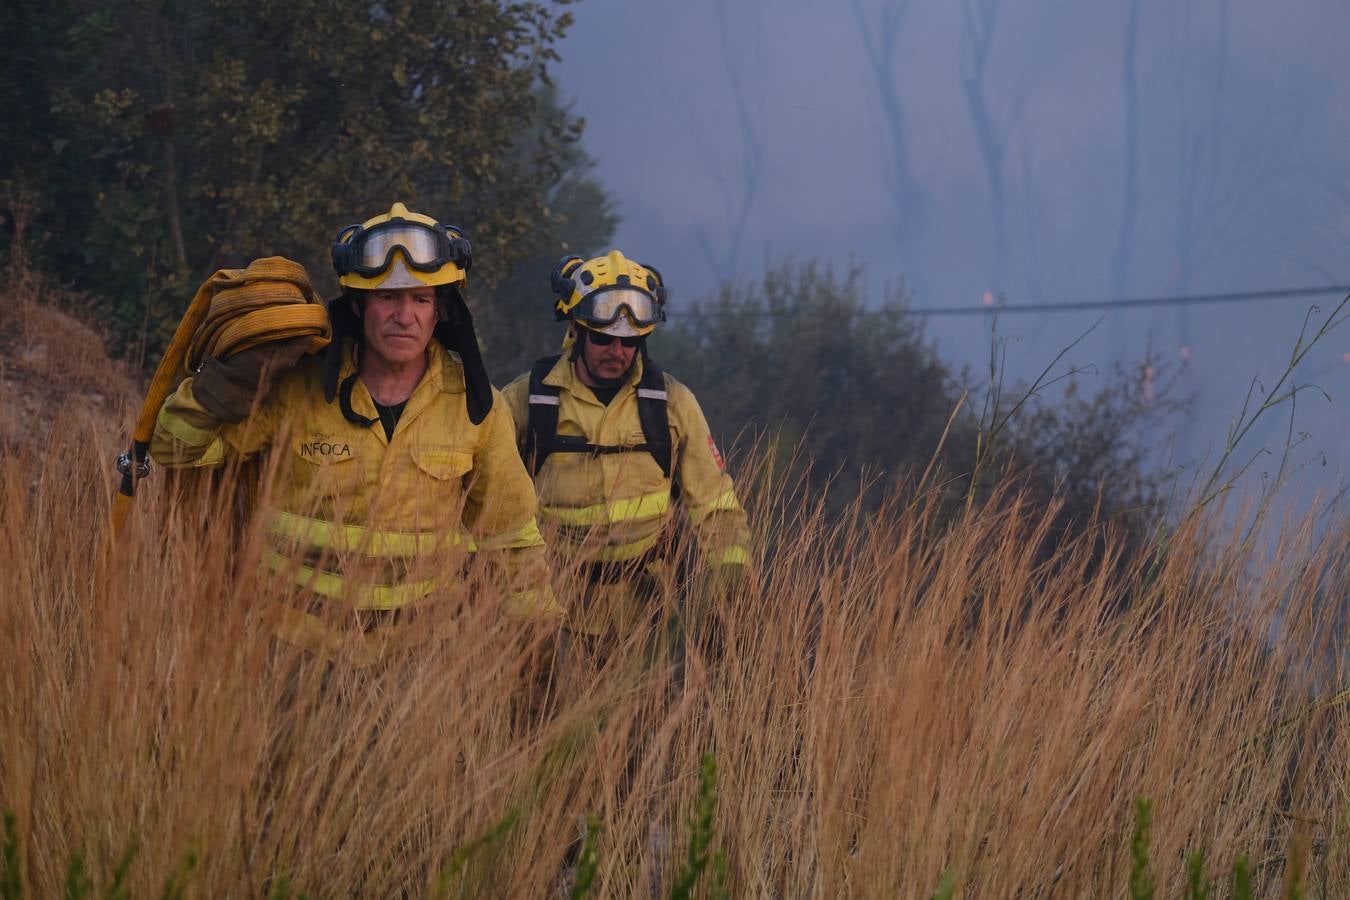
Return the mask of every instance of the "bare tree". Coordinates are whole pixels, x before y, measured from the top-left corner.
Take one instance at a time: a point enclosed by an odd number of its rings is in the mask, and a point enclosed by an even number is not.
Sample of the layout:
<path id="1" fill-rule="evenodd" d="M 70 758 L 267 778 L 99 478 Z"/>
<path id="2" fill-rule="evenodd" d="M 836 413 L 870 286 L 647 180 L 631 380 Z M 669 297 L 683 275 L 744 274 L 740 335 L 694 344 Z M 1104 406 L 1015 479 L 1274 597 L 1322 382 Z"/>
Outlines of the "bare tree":
<path id="1" fill-rule="evenodd" d="M 1330 285 L 1350 285 L 1350 256 L 1346 249 L 1350 244 L 1350 178 L 1333 176 L 1319 163 L 1305 156 L 1289 176 L 1281 181 L 1280 192 L 1289 201 L 1281 205 L 1270 225 L 1276 237 L 1285 247 L 1290 257 L 1311 275 Z"/>
<path id="2" fill-rule="evenodd" d="M 1241 95 L 1238 102 L 1231 100 L 1230 0 L 1186 0 L 1182 8 L 1181 53 L 1177 78 L 1172 82 L 1181 93 L 1173 232 L 1174 263 L 1171 288 L 1182 295 L 1193 289 L 1196 280 L 1233 241 L 1237 227 L 1247 221 L 1249 207 L 1291 170 L 1297 143 L 1297 123 L 1290 120 L 1295 105 L 1276 95 L 1269 80 L 1262 78 L 1264 96 Z M 1183 393 L 1193 396 L 1198 386 L 1194 363 L 1194 334 L 1191 310 L 1184 304 L 1176 312 Z M 1213 42 L 1197 41 L 1195 33 L 1197 16 L 1213 12 Z M 1180 427 L 1178 447 L 1185 457 L 1193 448 L 1194 419 L 1185 419 Z"/>
<path id="3" fill-rule="evenodd" d="M 1113 264 L 1111 285 L 1114 297 L 1128 296 L 1130 267 L 1135 247 L 1135 226 L 1138 204 L 1139 136 L 1139 99 L 1136 73 L 1137 61 L 1140 0 L 1130 0 L 1127 12 L 1122 57 L 1123 140 L 1124 146 L 1122 206 L 1120 229 Z"/>
<path id="4" fill-rule="evenodd" d="M 1024 123 L 1020 130 L 1021 135 L 1020 158 L 1020 189 L 1022 213 L 1022 232 L 1025 238 L 1026 285 L 1030 296 L 1039 298 L 1046 295 L 1041 278 L 1041 261 L 1040 224 L 1046 214 L 1044 196 L 1039 192 L 1035 174 L 1028 130 Z M 1025 352 L 1029 357 L 1036 352 L 1044 339 L 1058 333 L 1050 325 L 1050 314 L 1042 313 L 1033 317 L 1030 324 L 1025 328 Z"/>
<path id="5" fill-rule="evenodd" d="M 902 24 L 911 0 L 888 0 L 882 3 L 874 21 L 865 13 L 860 0 L 851 0 L 852 9 L 879 95 L 881 119 L 885 132 L 886 158 L 883 180 L 896 214 L 896 240 L 902 266 L 907 266 L 915 238 L 920 231 L 924 214 L 925 198 L 919 179 L 915 176 L 909 150 L 909 132 L 895 72 L 898 44 Z"/>
<path id="6" fill-rule="evenodd" d="M 990 196 L 994 250 L 992 277 L 994 288 L 1000 292 L 1005 290 L 1007 246 L 1006 193 L 1003 168 L 1007 134 L 1006 128 L 994 122 L 985 90 L 985 82 L 991 46 L 1003 0 L 962 0 L 963 19 L 961 73 L 963 91 L 986 175 Z"/>
<path id="7" fill-rule="evenodd" d="M 722 199 L 726 231 L 725 242 L 709 233 L 709 229 L 700 225 L 695 232 L 706 260 L 721 282 L 729 281 L 737 273 L 749 216 L 758 195 L 765 168 L 765 150 L 760 47 L 758 37 L 762 30 L 757 24 L 762 12 L 757 4 L 750 11 L 756 21 L 747 27 L 735 27 L 729 19 L 728 4 L 717 3 L 716 8 L 722 66 L 733 108 L 736 133 L 739 137 L 739 161 L 729 174 L 717 152 L 726 142 L 716 139 L 722 132 L 706 127 L 691 107 L 678 107 L 683 130 L 693 143 L 705 170 L 715 183 Z"/>
<path id="8" fill-rule="evenodd" d="M 1009 193 L 1005 168 L 1010 136 L 1021 120 L 1024 107 L 1036 84 L 1039 53 L 1031 53 L 1032 69 L 1013 81 L 1013 96 L 1002 114 L 996 111 L 989 95 L 990 62 L 1000 15 L 1003 10 L 1003 0 L 962 0 L 961 83 L 989 189 L 993 258 L 990 274 L 995 293 L 1007 290 Z M 1060 4 L 1052 4 L 1050 19 L 1054 19 Z M 1010 79 L 1004 78 L 1000 82 L 1009 83 Z"/>
<path id="9" fill-rule="evenodd" d="M 1183 292 L 1192 289 L 1195 280 L 1232 239 L 1235 228 L 1244 222 L 1247 209 L 1278 181 L 1295 170 L 1299 128 L 1291 97 L 1280 96 L 1278 83 L 1263 77 L 1264 96 L 1241 95 L 1235 102 L 1230 96 L 1229 0 L 1215 0 L 1215 38 L 1211 59 L 1205 60 L 1191 36 L 1195 7 L 1208 0 L 1186 0 L 1182 56 L 1178 81 L 1182 97 L 1174 235 L 1175 264 L 1174 287 Z M 1194 94 L 1200 94 L 1201 108 L 1195 109 Z"/>

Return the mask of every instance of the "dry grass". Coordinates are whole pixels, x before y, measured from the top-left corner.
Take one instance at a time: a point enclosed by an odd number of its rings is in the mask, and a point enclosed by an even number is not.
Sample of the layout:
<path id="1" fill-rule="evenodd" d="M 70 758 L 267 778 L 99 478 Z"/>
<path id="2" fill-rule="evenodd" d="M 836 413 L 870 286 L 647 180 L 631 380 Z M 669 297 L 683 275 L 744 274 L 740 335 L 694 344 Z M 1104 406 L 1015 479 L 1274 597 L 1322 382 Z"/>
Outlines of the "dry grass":
<path id="1" fill-rule="evenodd" d="M 177 872 L 193 896 L 281 896 L 283 882 L 314 897 L 423 895 L 441 878 L 446 896 L 567 897 L 586 815 L 596 815 L 594 896 L 667 896 L 681 874 L 700 798 L 700 761 L 710 753 L 719 771 L 710 849 L 725 854 L 729 896 L 929 897 L 946 876 L 961 897 L 1127 896 L 1135 798 L 1153 799 L 1152 864 L 1161 896 L 1181 895 L 1188 852 L 1203 851 L 1218 876 L 1240 854 L 1250 854 L 1258 895 L 1277 896 L 1298 871 L 1314 897 L 1350 892 L 1344 802 L 1350 783 L 1347 707 L 1328 701 L 1343 682 L 1337 641 L 1350 589 L 1350 533 L 1341 517 L 1270 523 L 1255 537 L 1213 508 L 1189 518 L 1156 559 L 1101 565 L 1104 530 L 1047 558 L 1036 550 L 1050 515 L 1007 495 L 941 525 L 936 495 L 919 493 L 874 515 L 832 522 L 793 486 L 747 476 L 761 556 L 752 583 L 721 606 L 725 652 L 712 660 L 695 638 L 681 667 L 663 650 L 683 588 L 675 586 L 655 624 L 613 650 L 608 667 L 594 673 L 574 646 L 542 701 L 531 665 L 552 638 L 499 618 L 495 583 L 479 562 L 440 596 L 440 637 L 370 670 L 323 666 L 273 644 L 259 613 L 278 588 L 256 574 L 262 537 L 256 521 L 239 531 L 204 494 L 171 499 L 161 472 L 149 482 L 115 554 L 106 555 L 112 459 L 125 437 L 103 417 L 53 401 L 52 439 L 0 443 L 0 805 L 15 810 L 23 878 L 34 897 L 60 895 L 75 853 L 101 889 L 136 836 L 127 882 L 133 897 L 159 893 Z M 8 345 L 6 409 L 61 374 L 52 396 L 71 397 L 114 382 L 86 336 L 30 304 L 8 314 L 27 331 Z M 63 347 L 69 366 L 15 356 L 36 342 Z M 425 566 L 459 568 L 460 558 L 424 561 Z M 711 866 L 697 890 L 714 894 Z"/>
<path id="2" fill-rule="evenodd" d="M 1274 542 L 1248 540 L 1202 516 L 1176 535 L 1154 569 L 1093 567 L 1089 542 L 1041 561 L 1031 550 L 1048 517 L 1008 496 L 938 529 L 930 497 L 833 527 L 790 491 L 761 480 L 754 515 L 773 562 L 723 608 L 727 648 L 719 664 L 691 649 L 682 678 L 641 637 L 617 649 L 606 671 L 586 674 L 572 655 L 545 711 L 532 701 L 524 646 L 541 641 L 495 615 L 495 588 L 477 572 L 443 595 L 454 632 L 373 670 L 323 669 L 273 646 L 256 614 L 271 587 L 255 575 L 257 527 L 236 540 L 206 500 L 171 502 L 153 481 L 114 556 L 104 559 L 113 436 L 77 420 L 64 456 L 9 454 L 0 462 L 0 802 L 16 811 L 33 896 L 59 893 L 72 852 L 104 880 L 135 833 L 141 844 L 128 876 L 135 897 L 157 892 L 193 850 L 190 895 L 265 896 L 280 875 L 311 896 L 421 894 L 441 870 L 451 896 L 565 896 L 581 820 L 597 813 L 595 896 L 666 895 L 683 862 L 698 794 L 699 760 L 711 751 L 720 771 L 713 848 L 726 853 L 731 896 L 928 896 L 949 872 L 968 896 L 1124 896 L 1136 796 L 1154 800 L 1153 863 L 1164 896 L 1180 893 L 1189 850 L 1225 865 L 1250 853 L 1260 892 L 1279 892 L 1296 824 L 1308 821 L 1310 887 L 1331 897 L 1350 886 L 1342 808 L 1350 766 L 1344 706 L 1307 707 L 1339 682 L 1329 627 L 1346 600 L 1347 534 L 1292 522 Z"/>

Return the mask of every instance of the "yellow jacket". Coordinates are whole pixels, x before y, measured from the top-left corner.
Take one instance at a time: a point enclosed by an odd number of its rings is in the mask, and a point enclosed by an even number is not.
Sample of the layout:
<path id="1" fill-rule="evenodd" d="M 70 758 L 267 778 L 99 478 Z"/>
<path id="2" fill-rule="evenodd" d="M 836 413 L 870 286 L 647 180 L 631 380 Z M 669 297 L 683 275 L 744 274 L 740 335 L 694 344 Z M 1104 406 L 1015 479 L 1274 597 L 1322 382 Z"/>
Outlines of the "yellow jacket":
<path id="1" fill-rule="evenodd" d="M 531 481 L 518 455 L 508 411 L 495 390 L 493 408 L 482 424 L 472 425 L 466 412 L 464 372 L 457 358 L 433 340 L 426 372 L 413 392 L 389 441 L 379 423 L 365 429 L 345 420 L 338 403 L 324 400 L 319 357 L 307 357 L 282 377 L 254 415 L 240 424 L 221 424 L 194 397 L 191 377 L 182 382 L 161 408 L 151 445 L 151 455 L 166 468 L 216 467 L 230 458 L 247 458 L 283 439 L 286 443 L 276 508 L 269 529 L 280 552 L 271 552 L 268 562 L 320 595 L 342 599 L 359 610 L 396 610 L 433 592 L 435 567 L 417 565 L 419 558 L 477 550 L 505 569 L 512 588 L 506 611 L 512 615 L 547 618 L 563 615 L 548 585 L 548 566 L 536 520 L 537 502 Z M 358 378 L 351 393 L 353 411 L 377 420 L 373 399 Z M 349 342 L 340 381 L 356 370 Z M 297 629 L 314 632 L 314 623 L 304 623 L 287 613 Z M 317 641 L 327 644 L 341 637 L 328 634 Z"/>
<path id="2" fill-rule="evenodd" d="M 745 515 L 712 438 L 704 414 L 690 389 L 666 373 L 668 417 L 672 435 L 672 477 L 668 479 L 651 455 L 643 451 L 601 454 L 550 453 L 535 479 L 543 521 L 556 528 L 555 550 L 591 562 L 617 562 L 636 559 L 655 547 L 672 517 L 672 480 L 678 487 L 678 495 L 704 556 L 713 564 L 744 564 L 747 560 L 748 532 Z M 567 354 L 563 355 L 542 382 L 560 388 L 557 434 L 583 437 L 592 445 L 635 446 L 645 443 L 635 390 L 643 369 L 639 355 L 630 379 L 606 407 L 577 377 Z M 510 383 L 502 392 L 515 421 L 517 442 L 523 445 L 528 425 L 529 372 Z"/>

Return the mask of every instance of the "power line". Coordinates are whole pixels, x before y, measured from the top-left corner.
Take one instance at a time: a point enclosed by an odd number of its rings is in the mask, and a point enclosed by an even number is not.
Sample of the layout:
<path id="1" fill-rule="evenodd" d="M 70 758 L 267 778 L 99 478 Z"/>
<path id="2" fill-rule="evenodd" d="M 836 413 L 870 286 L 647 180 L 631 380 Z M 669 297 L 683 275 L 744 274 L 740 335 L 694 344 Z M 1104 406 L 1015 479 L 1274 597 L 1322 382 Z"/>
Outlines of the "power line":
<path id="1" fill-rule="evenodd" d="M 1121 298 L 1091 301 L 1075 301 L 1058 303 L 996 304 L 950 307 L 909 307 L 904 309 L 904 314 L 921 317 L 1040 313 L 1055 313 L 1138 308 L 1221 304 L 1344 294 L 1350 294 L 1350 286 L 1323 286 L 1190 295 L 1176 295 L 1141 298 Z M 783 317 L 791 314 L 783 311 L 759 310 L 720 310 L 703 308 L 699 314 L 706 316 Z M 677 311 L 673 317 L 692 313 Z"/>
<path id="2" fill-rule="evenodd" d="M 986 305 L 944 308 L 926 307 L 906 310 L 911 315 L 928 316 L 1052 312 L 1062 312 L 1231 303 L 1340 294 L 1350 294 L 1350 286 L 1325 286 L 1192 295 L 1178 295 L 1143 298 L 1115 299 L 1058 303 L 1038 303 L 1011 305 Z"/>

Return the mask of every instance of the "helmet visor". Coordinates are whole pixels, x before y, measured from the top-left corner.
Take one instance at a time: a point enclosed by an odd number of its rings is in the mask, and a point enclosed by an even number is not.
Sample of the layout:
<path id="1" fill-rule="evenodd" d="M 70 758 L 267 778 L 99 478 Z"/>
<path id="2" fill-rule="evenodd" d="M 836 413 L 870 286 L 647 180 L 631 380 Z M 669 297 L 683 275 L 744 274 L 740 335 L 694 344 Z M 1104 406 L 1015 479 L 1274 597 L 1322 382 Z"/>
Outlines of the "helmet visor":
<path id="1" fill-rule="evenodd" d="M 455 259 L 446 236 L 420 223 L 401 221 L 385 224 L 359 233 L 352 238 L 352 254 L 353 270 L 361 274 L 372 275 L 387 269 L 395 250 L 400 250 L 408 264 L 413 268 L 424 271 L 432 271 Z"/>
<path id="2" fill-rule="evenodd" d="M 594 326 L 606 326 L 614 323 L 624 312 L 639 327 L 646 327 L 665 320 L 664 311 L 649 292 L 626 286 L 612 286 L 598 289 L 581 299 L 574 317 Z"/>

